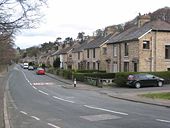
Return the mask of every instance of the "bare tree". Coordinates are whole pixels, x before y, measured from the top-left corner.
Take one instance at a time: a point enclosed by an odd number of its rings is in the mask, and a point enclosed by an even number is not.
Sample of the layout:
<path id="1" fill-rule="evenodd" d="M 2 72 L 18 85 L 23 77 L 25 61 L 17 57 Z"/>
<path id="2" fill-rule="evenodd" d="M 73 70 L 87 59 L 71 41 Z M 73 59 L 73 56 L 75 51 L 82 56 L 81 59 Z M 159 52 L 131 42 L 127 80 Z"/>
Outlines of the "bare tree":
<path id="1" fill-rule="evenodd" d="M 42 7 L 43 3 L 46 3 L 46 0 L 0 0 L 0 26 L 1 32 L 14 32 L 17 30 L 15 29 L 28 28 L 32 28 L 36 26 L 39 22 L 41 20 L 42 16 L 40 12 L 40 8 Z"/>
<path id="2" fill-rule="evenodd" d="M 40 12 L 42 6 L 45 4 L 47 0 L 0 0 L 0 60 L 2 63 L 6 63 L 10 61 L 11 57 L 13 57 L 14 54 L 15 56 L 15 51 L 13 47 L 14 43 L 14 39 L 16 32 L 17 32 L 21 29 L 25 29 L 34 28 L 38 25 L 43 16 Z"/>

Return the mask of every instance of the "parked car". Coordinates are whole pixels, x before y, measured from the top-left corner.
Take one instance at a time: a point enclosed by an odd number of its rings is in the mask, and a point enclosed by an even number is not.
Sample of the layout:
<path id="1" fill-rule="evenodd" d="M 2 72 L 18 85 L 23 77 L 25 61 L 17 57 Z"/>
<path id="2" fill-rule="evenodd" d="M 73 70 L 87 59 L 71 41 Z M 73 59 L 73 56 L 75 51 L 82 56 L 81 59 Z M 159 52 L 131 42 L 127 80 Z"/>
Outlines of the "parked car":
<path id="1" fill-rule="evenodd" d="M 45 75 L 45 70 L 42 68 L 37 68 L 36 73 L 38 75 Z"/>
<path id="2" fill-rule="evenodd" d="M 164 79 L 156 76 L 155 75 L 147 74 L 132 74 L 134 75 L 130 75 L 128 76 L 127 85 L 130 87 L 135 87 L 137 88 L 149 86 L 155 86 L 162 87 L 164 82 Z"/>
<path id="3" fill-rule="evenodd" d="M 28 69 L 29 70 L 34 70 L 34 67 L 33 66 L 29 66 Z"/>

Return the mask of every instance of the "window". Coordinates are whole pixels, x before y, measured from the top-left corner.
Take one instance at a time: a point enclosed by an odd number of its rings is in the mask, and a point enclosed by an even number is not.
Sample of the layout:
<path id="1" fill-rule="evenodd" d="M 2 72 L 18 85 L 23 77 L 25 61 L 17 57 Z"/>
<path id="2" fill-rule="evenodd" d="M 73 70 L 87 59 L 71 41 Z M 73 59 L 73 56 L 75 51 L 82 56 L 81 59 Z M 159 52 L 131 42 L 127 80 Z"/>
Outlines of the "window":
<path id="1" fill-rule="evenodd" d="M 87 62 L 87 69 L 90 69 L 90 64 L 91 63 Z"/>
<path id="2" fill-rule="evenodd" d="M 165 48 L 165 59 L 170 59 L 170 45 L 166 45 Z"/>
<path id="3" fill-rule="evenodd" d="M 124 62 L 124 72 L 128 72 L 129 70 L 129 62 Z"/>
<path id="4" fill-rule="evenodd" d="M 96 66 L 95 68 L 96 63 L 94 61 L 93 64 L 93 70 L 95 70 Z"/>
<path id="5" fill-rule="evenodd" d="M 78 63 L 78 69 L 81 69 L 81 65 L 82 64 Z"/>
<path id="6" fill-rule="evenodd" d="M 89 49 L 87 49 L 87 58 L 89 58 Z"/>
<path id="7" fill-rule="evenodd" d="M 128 54 L 128 44 L 126 42 L 124 45 L 125 52 L 125 56 L 128 56 L 129 52 Z"/>
<path id="8" fill-rule="evenodd" d="M 78 61 L 80 58 L 80 52 L 78 52 Z"/>
<path id="9" fill-rule="evenodd" d="M 117 63 L 118 62 L 114 62 L 113 65 L 113 72 L 118 72 Z"/>
<path id="10" fill-rule="evenodd" d="M 73 55 L 69 54 L 69 58 L 73 57 L 71 56 Z"/>
<path id="11" fill-rule="evenodd" d="M 93 50 L 93 58 L 95 58 L 95 47 Z"/>
<path id="12" fill-rule="evenodd" d="M 113 45 L 113 56 L 117 56 L 117 47 Z"/>
<path id="13" fill-rule="evenodd" d="M 107 53 L 107 48 L 105 47 L 103 47 L 103 55 L 106 55 Z"/>
<path id="14" fill-rule="evenodd" d="M 143 49 L 149 49 L 150 47 L 150 42 L 148 41 L 143 41 Z"/>

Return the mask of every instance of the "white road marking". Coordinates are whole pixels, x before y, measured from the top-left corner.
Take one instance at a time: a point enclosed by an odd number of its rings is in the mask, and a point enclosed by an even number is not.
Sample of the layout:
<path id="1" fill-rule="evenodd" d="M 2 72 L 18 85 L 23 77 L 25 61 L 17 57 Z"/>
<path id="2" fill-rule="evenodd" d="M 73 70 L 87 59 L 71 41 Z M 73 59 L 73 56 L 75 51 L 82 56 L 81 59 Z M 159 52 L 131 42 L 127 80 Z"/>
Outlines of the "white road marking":
<path id="1" fill-rule="evenodd" d="M 79 117 L 90 121 L 98 121 L 107 120 L 111 120 L 120 119 L 121 117 L 109 114 L 102 114 L 100 115 L 91 115 L 85 116 L 81 116 Z"/>
<path id="2" fill-rule="evenodd" d="M 159 119 L 155 119 L 160 122 L 170 123 L 170 121 L 166 120 Z"/>
<path id="3" fill-rule="evenodd" d="M 45 94 L 45 95 L 49 95 L 49 94 L 43 91 L 39 90 L 38 89 L 39 92 Z"/>
<path id="4" fill-rule="evenodd" d="M 23 114 L 27 115 L 29 114 L 23 111 L 19 111 Z"/>
<path id="5" fill-rule="evenodd" d="M 50 126 L 51 126 L 55 128 L 61 128 L 53 124 L 49 123 L 46 123 Z"/>
<path id="6" fill-rule="evenodd" d="M 40 120 L 38 117 L 32 116 L 31 117 L 37 120 Z"/>
<path id="7" fill-rule="evenodd" d="M 23 73 L 25 78 L 30 85 L 32 86 L 32 84 L 28 79 L 26 76 L 26 75 L 22 70 L 22 74 Z"/>
<path id="8" fill-rule="evenodd" d="M 27 81 L 32 87 L 32 83 L 28 80 Z"/>
<path id="9" fill-rule="evenodd" d="M 88 105 L 84 105 L 85 107 L 93 109 L 100 110 L 104 111 L 118 114 L 123 115 L 129 115 L 126 113 L 115 111 L 110 110 L 102 108 L 90 106 Z"/>
<path id="10" fill-rule="evenodd" d="M 51 83 L 45 82 L 47 83 L 33 83 L 33 85 L 42 85 L 40 86 L 45 85 L 53 85 L 55 83 Z"/>
<path id="11" fill-rule="evenodd" d="M 31 86 L 35 89 L 38 89 L 34 86 Z"/>
<path id="12" fill-rule="evenodd" d="M 59 97 L 53 96 L 53 98 L 67 102 L 72 103 L 76 103 L 73 101 L 64 99 Z"/>

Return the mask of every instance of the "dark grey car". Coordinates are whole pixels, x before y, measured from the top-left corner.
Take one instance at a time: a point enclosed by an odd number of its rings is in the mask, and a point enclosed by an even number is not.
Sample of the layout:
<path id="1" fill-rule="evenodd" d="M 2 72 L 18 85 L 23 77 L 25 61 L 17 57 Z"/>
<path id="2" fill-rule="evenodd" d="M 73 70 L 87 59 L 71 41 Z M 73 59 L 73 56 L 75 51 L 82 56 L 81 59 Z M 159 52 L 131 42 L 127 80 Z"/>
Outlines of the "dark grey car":
<path id="1" fill-rule="evenodd" d="M 134 75 L 129 75 L 128 78 L 127 85 L 130 87 L 135 87 L 137 88 L 149 86 L 157 86 L 162 87 L 164 82 L 164 79 L 156 76 L 155 75 L 147 74 L 132 74 Z"/>

